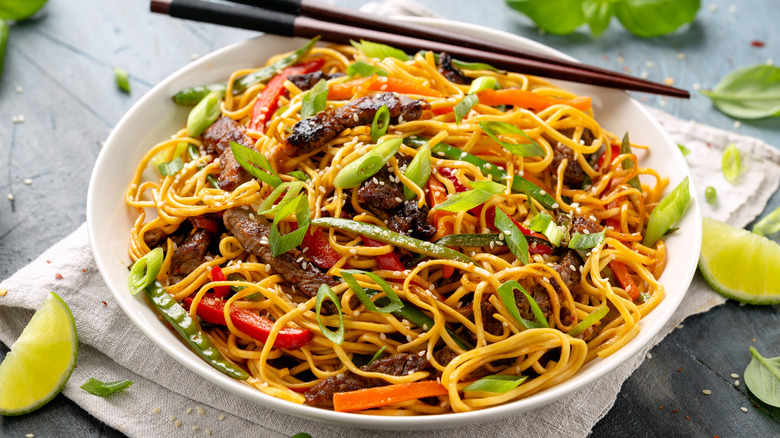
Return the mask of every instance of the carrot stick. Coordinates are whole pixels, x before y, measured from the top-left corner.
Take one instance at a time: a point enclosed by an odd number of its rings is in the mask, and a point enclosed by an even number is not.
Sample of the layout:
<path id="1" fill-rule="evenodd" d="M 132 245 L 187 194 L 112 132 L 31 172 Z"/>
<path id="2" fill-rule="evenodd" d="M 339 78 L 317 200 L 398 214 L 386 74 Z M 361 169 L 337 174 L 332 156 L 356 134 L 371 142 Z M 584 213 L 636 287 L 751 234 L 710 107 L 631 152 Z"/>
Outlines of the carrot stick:
<path id="1" fill-rule="evenodd" d="M 618 281 L 631 298 L 634 300 L 638 299 L 640 295 L 640 291 L 628 272 L 625 264 L 616 260 L 612 260 L 609 264 Z"/>
<path id="2" fill-rule="evenodd" d="M 477 93 L 480 103 L 490 106 L 507 105 L 512 105 L 517 107 L 540 111 L 557 104 L 569 105 L 582 111 L 586 111 L 591 108 L 592 98 L 585 96 L 579 96 L 572 99 L 561 99 L 525 90 L 509 88 L 509 89 L 494 90 L 490 89 L 484 90 Z"/>
<path id="3" fill-rule="evenodd" d="M 447 389 L 443 385 L 436 381 L 421 381 L 409 383 L 369 388 L 348 392 L 335 393 L 333 397 L 334 410 L 340 412 L 353 412 L 421 398 L 444 395 L 448 393 Z"/>
<path id="4" fill-rule="evenodd" d="M 351 98 L 355 93 L 357 87 L 361 87 L 367 90 L 374 91 L 379 91 L 396 92 L 402 94 L 409 94 L 426 96 L 431 97 L 443 97 L 443 94 L 430 88 L 396 78 L 373 76 L 369 78 L 362 78 L 351 81 L 338 84 L 330 84 L 328 94 L 328 100 L 346 100 Z"/>

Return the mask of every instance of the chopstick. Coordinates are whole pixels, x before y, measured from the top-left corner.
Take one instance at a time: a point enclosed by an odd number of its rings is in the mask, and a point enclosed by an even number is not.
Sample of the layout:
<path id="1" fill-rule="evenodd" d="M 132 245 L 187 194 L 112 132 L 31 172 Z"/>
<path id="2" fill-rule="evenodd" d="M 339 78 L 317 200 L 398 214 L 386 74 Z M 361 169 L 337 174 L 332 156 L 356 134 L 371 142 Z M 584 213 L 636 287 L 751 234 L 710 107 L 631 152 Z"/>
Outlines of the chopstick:
<path id="1" fill-rule="evenodd" d="M 339 23 L 318 20 L 310 17 L 246 6 L 217 3 L 195 0 L 151 0 L 151 11 L 174 17 L 264 32 L 284 36 L 293 36 L 309 38 L 320 35 L 323 40 L 341 44 L 349 44 L 350 40 L 364 39 L 412 51 L 423 50 L 446 52 L 463 61 L 488 63 L 498 68 L 549 78 L 619 89 L 645 92 L 684 98 L 691 97 L 687 91 L 633 77 L 593 68 L 583 69 L 579 63 L 552 63 L 544 59 L 530 59 L 437 41 L 390 33 L 370 28 L 361 28 Z M 274 0 L 267 3 L 277 5 L 291 2 L 282 0 Z M 309 6 L 313 2 L 302 0 Z M 236 0 L 240 2 L 248 2 L 252 0 Z"/>

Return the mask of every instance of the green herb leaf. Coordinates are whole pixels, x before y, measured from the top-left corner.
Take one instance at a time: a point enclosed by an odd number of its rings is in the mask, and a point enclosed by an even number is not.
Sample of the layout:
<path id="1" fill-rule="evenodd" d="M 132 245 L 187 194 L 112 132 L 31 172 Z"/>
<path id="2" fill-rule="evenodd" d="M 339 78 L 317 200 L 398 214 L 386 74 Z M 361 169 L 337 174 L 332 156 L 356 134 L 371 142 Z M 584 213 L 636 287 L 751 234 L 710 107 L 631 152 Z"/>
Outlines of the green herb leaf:
<path id="1" fill-rule="evenodd" d="M 780 357 L 770 358 L 763 357 L 755 348 L 751 346 L 750 350 L 752 358 L 744 373 L 745 382 L 752 393 L 763 402 L 775 407 L 780 407 Z"/>
<path id="2" fill-rule="evenodd" d="M 356 61 L 348 67 L 346 71 L 346 75 L 350 78 L 355 77 L 353 76 L 369 77 L 373 75 L 388 76 L 388 72 L 380 68 L 367 63 L 363 61 Z"/>
<path id="3" fill-rule="evenodd" d="M 212 91 L 193 107 L 188 116 L 187 123 L 187 135 L 191 137 L 198 137 L 210 126 L 218 119 L 221 113 L 220 107 L 220 103 L 224 95 L 224 91 Z"/>
<path id="4" fill-rule="evenodd" d="M 770 213 L 759 221 L 753 226 L 752 232 L 761 236 L 769 236 L 775 233 L 780 232 L 780 208 L 778 208 Z"/>
<path id="5" fill-rule="evenodd" d="M 301 195 L 281 206 L 276 215 L 272 224 L 268 241 L 273 257 L 276 257 L 300 245 L 301 244 L 310 224 L 309 215 L 309 206 L 306 194 Z M 292 213 L 295 213 L 298 228 L 294 231 L 282 236 L 276 225 Z"/>
<path id="6" fill-rule="evenodd" d="M 656 205 L 651 214 L 648 223 L 644 239 L 642 243 L 646 246 L 651 246 L 666 233 L 666 231 L 682 217 L 690 200 L 689 183 L 687 175 L 683 181 Z"/>
<path id="7" fill-rule="evenodd" d="M 703 94 L 710 98 L 717 109 L 732 117 L 746 119 L 755 119 L 780 116 L 780 67 L 761 64 L 736 70 L 728 75 L 717 84 L 712 91 L 702 91 Z"/>
<path id="8" fill-rule="evenodd" d="M 322 284 L 319 289 L 316 298 L 315 308 L 319 327 L 323 335 L 329 340 L 337 345 L 341 345 L 344 341 L 344 337 L 345 331 L 343 317 L 339 298 L 331 288 L 327 284 Z M 321 306 L 325 298 L 330 299 L 336 307 L 339 319 L 339 328 L 334 332 L 327 328 L 323 323 L 321 317 Z"/>
<path id="9" fill-rule="evenodd" d="M 295 170 L 288 173 L 288 175 L 292 176 L 297 179 L 301 181 L 305 182 L 311 179 L 311 177 L 306 173 L 302 171 Z"/>
<path id="10" fill-rule="evenodd" d="M 549 326 L 545 316 L 536 302 L 517 281 L 511 280 L 501 285 L 497 290 L 500 299 L 508 311 L 525 329 L 544 328 L 548 328 Z M 535 322 L 529 321 L 522 317 L 519 313 L 516 302 L 514 291 L 518 290 L 525 295 L 536 321 Z"/>
<path id="11" fill-rule="evenodd" d="M 515 126 L 505 122 L 489 121 L 478 122 L 483 131 L 495 141 L 515 155 L 526 157 L 546 156 L 545 150 L 523 131 Z M 498 139 L 498 135 L 503 135 L 505 134 L 518 134 L 523 136 L 529 140 L 531 144 L 518 144 L 508 143 Z"/>
<path id="12" fill-rule="evenodd" d="M 505 240 L 510 250 L 520 262 L 524 265 L 528 264 L 530 257 L 528 243 L 520 229 L 516 225 L 512 219 L 500 208 L 496 208 L 496 212 L 494 224 L 504 235 Z"/>
<path id="13" fill-rule="evenodd" d="M 497 374 L 484 377 L 472 383 L 463 389 L 463 391 L 477 391 L 495 393 L 505 393 L 515 388 L 525 381 L 529 376 L 501 374 Z"/>
<path id="14" fill-rule="evenodd" d="M 108 382 L 103 382 L 94 378 L 90 378 L 80 386 L 82 389 L 89 393 L 97 396 L 104 397 L 117 392 L 122 391 L 130 387 L 134 383 L 129 380 L 124 380 Z"/>
<path id="15" fill-rule="evenodd" d="M 44 6 L 47 0 L 0 0 L 0 21 L 7 20 L 21 21 L 29 18 Z"/>
<path id="16" fill-rule="evenodd" d="M 371 135 L 373 142 L 377 142 L 379 138 L 385 135 L 387 130 L 389 126 L 389 122 L 390 118 L 389 111 L 386 105 L 382 105 L 376 113 L 373 121 L 371 127 Z"/>
<path id="17" fill-rule="evenodd" d="M 491 198 L 495 195 L 504 192 L 505 186 L 491 181 L 475 181 L 471 183 L 473 190 L 462 192 L 451 196 L 441 204 L 437 205 L 434 209 L 456 212 L 465 211 L 482 204 Z"/>
<path id="18" fill-rule="evenodd" d="M 359 270 L 341 270 L 339 274 L 353 291 L 360 301 L 368 310 L 380 313 L 391 313 L 400 310 L 404 305 L 403 303 L 387 282 L 373 273 Z M 377 293 L 373 288 L 368 292 L 358 283 L 353 274 L 359 274 L 366 275 L 378 285 L 391 302 L 387 306 L 381 307 L 377 307 L 369 298 Z"/>
<path id="19" fill-rule="evenodd" d="M 129 76 L 127 71 L 118 67 L 113 67 L 115 78 L 118 88 L 126 93 L 130 94 L 130 89 Z"/>
<path id="20" fill-rule="evenodd" d="M 717 198 L 717 192 L 715 188 L 711 186 L 708 186 L 705 190 L 705 198 L 706 202 L 710 204 L 714 204 L 716 202 Z"/>
<path id="21" fill-rule="evenodd" d="M 402 61 L 408 61 L 410 58 L 406 53 L 399 49 L 384 44 L 376 43 L 364 40 L 361 39 L 360 43 L 351 40 L 351 45 L 362 52 L 366 56 L 374 58 L 383 59 L 389 57 L 397 58 Z"/>
<path id="22" fill-rule="evenodd" d="M 308 118 L 322 111 L 326 108 L 328 92 L 329 90 L 327 81 L 325 79 L 321 79 L 317 84 L 308 91 L 306 93 L 302 98 L 301 116 L 302 120 Z"/>
<path id="23" fill-rule="evenodd" d="M 336 188 L 345 189 L 353 188 L 370 177 L 381 169 L 385 164 L 391 158 L 396 154 L 402 143 L 402 138 L 393 138 L 383 142 L 366 154 L 349 163 L 341 169 L 334 179 L 333 183 Z"/>
<path id="24" fill-rule="evenodd" d="M 660 36 L 673 32 L 682 25 L 693 21 L 700 7 L 700 0 L 622 0 L 614 2 L 615 15 L 627 30 L 636 35 L 645 38 Z"/>
<path id="25" fill-rule="evenodd" d="M 231 141 L 229 144 L 232 152 L 237 162 L 248 172 L 253 176 L 268 184 L 273 187 L 277 187 L 283 183 L 281 179 L 265 157 L 265 156 L 250 148 Z"/>
<path id="26" fill-rule="evenodd" d="M 582 7 L 583 0 L 506 0 L 506 3 L 512 8 L 526 15 L 541 29 L 549 33 L 562 35 L 570 33 L 585 22 L 585 16 Z"/>
<path id="27" fill-rule="evenodd" d="M 679 143 L 677 145 L 684 157 L 685 156 L 690 155 L 691 151 L 683 145 Z"/>
<path id="28" fill-rule="evenodd" d="M 590 314 L 571 329 L 566 333 L 573 337 L 576 337 L 589 327 L 593 325 L 600 320 L 609 313 L 609 306 L 604 306 Z"/>
<path id="29" fill-rule="evenodd" d="M 375 361 L 375 360 L 379 359 L 386 348 L 386 346 L 382 346 L 373 356 L 366 365 L 369 365 Z"/>
<path id="30" fill-rule="evenodd" d="M 730 143 L 726 148 L 722 157 L 721 167 L 724 177 L 728 182 L 733 183 L 738 177 L 741 172 L 741 162 L 740 151 L 734 143 Z"/>
<path id="31" fill-rule="evenodd" d="M 157 166 L 159 172 L 163 177 L 176 174 L 184 167 L 183 161 L 178 157 L 167 163 L 161 163 Z"/>
<path id="32" fill-rule="evenodd" d="M 414 182 L 419 187 L 423 189 L 429 178 L 431 173 L 431 151 L 430 146 L 427 144 L 419 149 L 416 155 L 410 164 L 406 168 L 405 176 Z M 417 195 L 408 187 L 404 186 L 404 195 L 406 200 L 411 200 Z"/>
<path id="33" fill-rule="evenodd" d="M 469 113 L 474 104 L 479 102 L 478 96 L 471 94 L 467 94 L 453 109 L 457 124 L 459 124 L 464 117 Z"/>
<path id="34" fill-rule="evenodd" d="M 608 26 L 613 15 L 614 15 L 613 2 L 612 0 L 584 0 L 582 7 L 585 18 L 591 30 L 592 35 L 595 37 L 599 37 Z"/>
<path id="35" fill-rule="evenodd" d="M 134 295 L 154 282 L 161 269 L 164 258 L 163 249 L 158 247 L 148 253 L 135 262 L 130 271 L 128 282 L 130 292 Z"/>
<path id="36" fill-rule="evenodd" d="M 605 230 L 600 231 L 602 232 L 587 234 L 574 233 L 569 241 L 568 248 L 577 250 L 582 249 L 586 249 L 593 248 L 601 244 L 605 237 Z"/>

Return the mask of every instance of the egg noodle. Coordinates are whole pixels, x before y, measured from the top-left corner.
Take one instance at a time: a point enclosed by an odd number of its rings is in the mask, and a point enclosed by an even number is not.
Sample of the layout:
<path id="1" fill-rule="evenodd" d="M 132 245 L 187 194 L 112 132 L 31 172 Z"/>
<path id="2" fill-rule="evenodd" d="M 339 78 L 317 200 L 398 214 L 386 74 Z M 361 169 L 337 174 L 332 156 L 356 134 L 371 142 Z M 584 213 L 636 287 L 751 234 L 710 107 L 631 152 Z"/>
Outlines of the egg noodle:
<path id="1" fill-rule="evenodd" d="M 393 176 L 415 193 L 415 203 L 431 207 L 428 219 L 437 229 L 430 243 L 450 234 L 494 233 L 487 212 L 494 206 L 526 228 L 533 215 L 546 213 L 553 217 L 581 217 L 605 227 L 605 236 L 597 246 L 580 251 L 583 259 L 577 281 L 569 287 L 555 264 L 563 257 L 557 248 L 548 254 L 534 250 L 525 265 L 504 245 L 458 248 L 474 262 L 429 257 L 403 271 L 381 270 L 376 257 L 394 252 L 406 261 L 416 254 L 389 244 L 367 247 L 356 233 L 321 226 L 330 247 L 342 257 L 326 273 L 337 278 L 341 269 L 361 269 L 385 279 L 401 300 L 432 318 L 433 327 L 420 327 L 396 315 L 368 310 L 344 281 L 334 287 L 343 317 L 344 339 L 340 346 L 322 334 L 313 298 L 295 301 L 284 277 L 244 248 L 236 237 L 221 229 L 218 249 L 178 283 L 170 277 L 176 230 L 189 218 L 247 205 L 254 212 L 275 188 L 253 177 L 230 192 L 213 187 L 206 177 L 220 175 L 219 159 L 204 153 L 192 160 L 183 154 L 184 167 L 174 175 L 148 179 L 150 163 L 173 160 L 182 142 L 201 148 L 203 139 L 189 137 L 184 129 L 150 149 L 138 164 L 125 201 L 139 214 L 130 234 L 130 254 L 134 261 L 151 251 L 143 237 L 156 228 L 170 235 L 161 245 L 166 253 L 158 279 L 178 302 L 191 297 L 190 315 L 197 320 L 198 305 L 216 286 L 244 287 L 225 300 L 225 316 L 230 305 L 252 310 L 274 322 L 266 343 L 242 333 L 227 317 L 226 326 L 203 324 L 203 329 L 225 357 L 249 372 L 248 384 L 267 394 L 296 403 L 305 403 L 304 392 L 324 379 L 346 373 L 383 380 L 387 386 L 436 379 L 446 388 L 446 395 L 404 401 L 361 411 L 365 414 L 390 415 L 436 414 L 477 410 L 517 400 L 545 390 L 573 376 L 588 361 L 615 353 L 638 333 L 640 319 L 660 303 L 665 289 L 657 280 L 664 268 L 666 255 L 663 239 L 649 248 L 641 243 L 651 210 L 659 201 L 668 180 L 652 169 L 640 167 L 633 152 L 614 154 L 621 140 L 598 125 L 589 106 L 583 111 L 567 103 L 578 96 L 531 76 L 506 71 L 462 69 L 468 78 L 493 77 L 501 89 L 520 89 L 561 100 L 542 109 L 490 106 L 476 102 L 459 124 L 450 109 L 465 98 L 470 86 L 453 83 L 440 73 L 435 53 L 421 52 L 408 60 L 370 58 L 351 46 L 315 47 L 303 61 L 324 60 L 323 73 L 344 72 L 357 60 L 386 71 L 389 77 L 437 91 L 435 97 L 406 93 L 410 98 L 426 100 L 431 106 L 416 120 L 398 120 L 378 142 L 372 141 L 370 125 L 345 129 L 321 149 L 291 157 L 284 155 L 286 139 L 300 118 L 304 92 L 288 80 L 278 103 L 280 109 L 266 122 L 264 134 L 251 129 L 246 131 L 260 153 L 267 157 L 284 182 L 299 181 L 288 172 L 303 171 L 310 179 L 303 185 L 311 219 L 323 217 L 346 218 L 387 228 L 385 222 L 358 203 L 358 187 L 343 190 L 333 186 L 338 171 L 389 138 L 430 139 L 429 146 L 446 143 L 537 185 L 555 200 L 551 207 L 512 189 L 512 180 L 498 181 L 506 190 L 489 198 L 481 210 L 450 212 L 432 208 L 429 193 L 433 186 L 455 195 L 459 187 L 440 169 L 447 169 L 462 186 L 492 179 L 477 165 L 433 153 L 429 183 L 420 188 L 404 174 L 405 167 L 397 155 L 387 162 Z M 547 327 L 525 329 L 496 292 L 501 285 L 511 280 L 547 296 Z M 220 114 L 248 126 L 255 101 L 266 85 L 255 84 L 236 94 L 231 91 L 237 80 L 255 70 L 245 69 L 231 74 Z M 519 128 L 546 152 L 543 156 L 516 156 L 484 132 L 479 122 L 504 122 Z M 432 367 L 401 376 L 361 370 L 360 365 L 384 346 L 383 357 L 406 352 L 426 358 Z M 463 391 L 476 380 L 496 374 L 529 377 L 507 392 Z M 275 348 L 272 343 L 284 326 L 311 330 L 314 338 L 298 349 Z M 579 188 L 564 185 L 564 172 L 572 156 L 587 176 Z M 608 307 L 608 314 L 575 336 L 566 334 L 590 315 Z M 350 100 L 327 100 L 330 109 L 378 91 L 357 86 Z M 360 285 L 376 293 L 371 299 L 385 296 L 378 284 L 356 273 Z M 571 156 L 553 167 L 554 147 L 570 148 Z M 498 137 L 506 143 L 529 144 L 524 136 L 505 132 Z M 282 235 L 296 229 L 295 214 L 279 221 Z M 412 159 L 418 153 L 417 146 L 405 141 L 397 153 Z M 339 326 L 339 314 L 321 314 L 321 322 L 333 330 Z M 230 281 L 210 281 L 209 272 L 218 266 Z M 446 363 L 437 362 L 437 351 L 449 347 L 453 358 Z M 626 275 L 641 297 L 634 299 L 623 281 Z M 624 267 L 625 276 L 608 273 L 616 261 Z M 331 86 L 355 79 L 343 76 L 328 79 Z M 501 328 L 490 333 L 484 325 L 488 318 Z M 641 190 L 628 182 L 642 174 Z M 589 145 L 583 138 L 588 130 L 593 135 Z M 573 231 L 567 229 L 563 249 Z M 277 54 L 268 65 L 284 57 Z"/>

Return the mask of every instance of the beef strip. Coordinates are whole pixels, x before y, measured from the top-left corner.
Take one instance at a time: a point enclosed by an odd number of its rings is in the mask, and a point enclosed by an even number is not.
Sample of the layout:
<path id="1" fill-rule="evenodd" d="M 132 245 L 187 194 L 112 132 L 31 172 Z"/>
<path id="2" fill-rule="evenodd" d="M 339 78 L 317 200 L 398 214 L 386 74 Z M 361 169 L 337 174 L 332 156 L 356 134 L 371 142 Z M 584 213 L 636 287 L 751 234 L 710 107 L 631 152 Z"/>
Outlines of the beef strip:
<path id="1" fill-rule="evenodd" d="M 168 236 L 162 229 L 158 228 L 154 228 L 144 233 L 143 239 L 146 245 L 151 249 L 161 246 L 166 240 Z"/>
<path id="2" fill-rule="evenodd" d="M 211 242 L 212 234 L 210 231 L 196 228 L 194 232 L 180 245 L 176 249 L 171 259 L 170 271 L 172 281 L 178 282 L 189 274 L 204 262 L 207 250 Z"/>
<path id="3" fill-rule="evenodd" d="M 563 282 L 569 290 L 570 289 L 580 282 L 581 274 L 580 269 L 583 264 L 582 260 L 575 250 L 567 249 L 564 254 L 558 262 L 554 263 L 553 268 L 560 276 Z M 553 282 L 553 286 L 560 294 L 560 287 L 557 282 Z"/>
<path id="4" fill-rule="evenodd" d="M 436 232 L 436 228 L 426 220 L 429 213 L 429 207 L 425 205 L 420 209 L 417 202 L 413 200 L 404 202 L 402 208 L 395 213 L 389 220 L 389 228 L 393 231 L 423 240 L 429 240 Z"/>
<path id="5" fill-rule="evenodd" d="M 376 113 L 383 105 L 387 106 L 391 119 L 391 124 L 397 124 L 400 117 L 405 121 L 416 120 L 421 117 L 423 111 L 431 108 L 426 100 L 414 100 L 404 96 L 399 96 L 393 93 L 381 93 L 375 95 L 367 96 L 354 100 L 342 107 L 326 110 L 306 119 L 300 121 L 293 126 L 293 133 L 286 139 L 289 155 L 305 154 L 317 150 L 335 138 L 345 129 L 372 123 Z"/>
<path id="6" fill-rule="evenodd" d="M 311 405 L 326 407 L 332 406 L 333 394 L 340 392 L 348 392 L 361 389 L 389 385 L 385 379 L 366 377 L 348 371 L 342 375 L 329 377 L 323 380 L 305 393 L 306 402 Z M 370 364 L 360 367 L 361 371 L 382 373 L 392 376 L 401 376 L 431 369 L 431 364 L 424 358 L 416 354 L 400 353 L 388 357 L 376 360 Z"/>
<path id="7" fill-rule="evenodd" d="M 553 158 L 550 167 L 552 174 L 557 174 L 558 168 L 564 159 L 568 161 L 563 176 L 563 183 L 568 187 L 579 187 L 585 179 L 585 173 L 580 164 L 576 161 L 575 154 L 570 148 L 560 143 L 556 142 L 553 146 Z"/>
<path id="8" fill-rule="evenodd" d="M 298 75 L 290 75 L 287 79 L 298 87 L 302 91 L 306 91 L 312 88 L 322 79 L 328 80 L 346 75 L 343 73 L 336 73 L 328 74 L 321 71 L 316 71 L 314 72 Z"/>
<path id="9" fill-rule="evenodd" d="M 459 355 L 449 347 L 445 345 L 444 347 L 434 353 L 434 359 L 441 365 L 446 366 Z"/>
<path id="10" fill-rule="evenodd" d="M 252 211 L 237 207 L 226 210 L 223 216 L 224 223 L 227 228 L 237 239 L 245 250 L 259 257 L 262 262 L 270 265 L 273 270 L 281 275 L 287 283 L 294 287 L 294 291 L 304 293 L 302 299 L 316 297 L 319 288 L 323 283 L 333 287 L 339 284 L 338 282 L 318 269 L 311 260 L 297 249 L 293 249 L 276 257 L 273 256 L 267 241 L 270 231 L 270 224 L 262 217 L 255 217 Z M 302 258 L 301 262 L 296 261 Z M 305 268 L 302 266 L 305 261 Z"/>
<path id="11" fill-rule="evenodd" d="M 582 216 L 578 216 L 574 215 L 576 216 L 572 216 L 572 231 L 582 234 L 589 234 L 598 233 L 603 230 L 603 226 L 596 222 L 592 220 Z"/>
<path id="12" fill-rule="evenodd" d="M 222 116 L 203 133 L 203 150 L 210 154 L 219 154 L 220 162 L 220 172 L 218 183 L 221 189 L 231 191 L 240 185 L 252 179 L 251 175 L 237 162 L 228 144 L 232 141 L 256 151 L 254 147 L 254 143 L 245 133 L 247 128 L 228 117 Z"/>
<path id="13" fill-rule="evenodd" d="M 471 79 L 463 74 L 459 69 L 452 65 L 452 58 L 448 53 L 442 52 L 439 56 L 439 65 L 438 70 L 445 78 L 451 82 L 464 85 L 471 83 Z"/>

